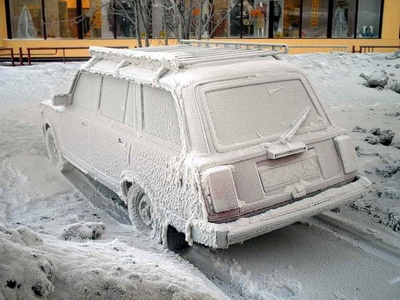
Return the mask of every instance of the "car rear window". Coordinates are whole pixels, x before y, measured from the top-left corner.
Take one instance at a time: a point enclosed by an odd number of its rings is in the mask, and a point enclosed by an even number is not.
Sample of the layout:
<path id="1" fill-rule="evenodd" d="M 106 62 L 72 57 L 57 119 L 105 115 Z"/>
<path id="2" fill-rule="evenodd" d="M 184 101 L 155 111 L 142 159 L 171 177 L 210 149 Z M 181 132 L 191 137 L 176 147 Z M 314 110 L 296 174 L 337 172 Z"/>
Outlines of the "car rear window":
<path id="1" fill-rule="evenodd" d="M 301 128 L 314 127 L 314 129 L 322 126 L 326 128 L 326 121 L 318 114 L 308 93 L 303 84 L 300 80 L 289 80 L 285 81 L 273 82 L 215 90 L 206 92 L 206 101 L 211 121 L 211 126 L 217 139 L 218 144 L 224 146 L 228 146 L 245 143 L 270 137 L 282 133 L 290 127 L 292 123 L 308 105 L 311 109 Z"/>

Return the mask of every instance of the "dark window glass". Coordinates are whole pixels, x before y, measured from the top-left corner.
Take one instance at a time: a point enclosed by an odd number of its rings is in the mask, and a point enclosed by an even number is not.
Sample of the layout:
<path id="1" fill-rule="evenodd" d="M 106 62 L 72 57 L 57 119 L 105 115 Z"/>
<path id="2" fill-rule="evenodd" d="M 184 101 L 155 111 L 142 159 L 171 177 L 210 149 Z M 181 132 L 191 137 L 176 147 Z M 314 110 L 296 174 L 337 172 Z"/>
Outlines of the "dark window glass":
<path id="1" fill-rule="evenodd" d="M 333 7 L 332 32 L 332 38 L 349 38 L 354 37 L 354 30 L 356 11 L 356 0 L 335 0 Z"/>
<path id="2" fill-rule="evenodd" d="M 46 28 L 47 38 L 77 38 L 78 36 L 76 19 L 77 15 L 77 10 L 76 1 L 49 0 L 46 0 L 45 3 Z"/>
<path id="3" fill-rule="evenodd" d="M 231 37 L 239 37 L 241 34 L 241 6 L 240 1 L 231 1 L 230 6 L 229 12 L 230 16 L 229 21 L 229 31 L 228 36 Z M 243 21 L 244 27 L 246 22 L 245 19 L 244 21 L 245 17 L 243 14 Z"/>
<path id="4" fill-rule="evenodd" d="M 210 28 L 210 35 L 216 37 L 226 37 L 230 36 L 230 30 L 232 22 L 234 22 L 235 30 L 237 37 L 240 33 L 240 20 L 236 17 L 240 17 L 240 3 L 236 3 L 239 1 L 233 1 L 233 3 L 227 0 L 217 0 L 213 2 L 213 11 L 212 22 Z"/>
<path id="5" fill-rule="evenodd" d="M 113 38 L 113 17 L 110 13 L 110 0 L 88 0 L 86 1 L 82 1 L 82 11 L 84 15 L 82 22 L 83 38 Z"/>
<path id="6" fill-rule="evenodd" d="M 243 35 L 249 37 L 264 37 L 268 34 L 267 27 L 267 14 L 268 0 L 243 0 Z"/>
<path id="7" fill-rule="evenodd" d="M 298 38 L 299 36 L 300 24 L 300 16 L 301 4 L 300 0 L 286 0 L 284 4 L 283 15 L 283 37 L 288 38 Z"/>
<path id="8" fill-rule="evenodd" d="M 40 0 L 9 0 L 10 7 L 11 27 L 12 37 L 19 39 L 26 39 L 43 38 L 42 25 L 42 6 Z"/>
<path id="9" fill-rule="evenodd" d="M 381 0 L 359 0 L 358 16 L 357 25 L 357 37 L 362 38 L 378 38 L 379 33 L 381 8 Z"/>
<path id="10" fill-rule="evenodd" d="M 303 9 L 302 32 L 302 38 L 327 38 L 328 26 L 328 0 L 303 0 Z"/>
<path id="11" fill-rule="evenodd" d="M 115 11 L 116 25 L 116 31 L 117 37 L 136 37 L 135 25 L 137 20 L 135 13 L 135 9 L 133 1 L 125 2 L 120 0 L 116 5 Z M 112 15 L 110 12 L 110 18 Z"/>

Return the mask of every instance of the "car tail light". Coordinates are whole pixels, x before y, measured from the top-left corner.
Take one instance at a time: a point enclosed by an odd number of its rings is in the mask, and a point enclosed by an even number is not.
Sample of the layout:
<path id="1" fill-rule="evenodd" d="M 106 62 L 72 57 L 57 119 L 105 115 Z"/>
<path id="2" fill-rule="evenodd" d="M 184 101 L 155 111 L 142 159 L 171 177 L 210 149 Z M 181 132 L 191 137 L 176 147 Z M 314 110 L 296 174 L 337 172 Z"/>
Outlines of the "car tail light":
<path id="1" fill-rule="evenodd" d="M 207 197 L 210 201 L 212 208 L 215 213 L 218 213 L 238 208 L 238 198 L 236 188 L 234 182 L 232 170 L 233 170 L 233 166 L 219 166 L 206 170 L 202 175 L 202 181 Z"/>
<path id="2" fill-rule="evenodd" d="M 358 170 L 358 162 L 357 157 L 352 139 L 348 136 L 344 135 L 343 136 L 339 136 L 334 138 L 335 145 L 342 161 L 344 172 L 346 174 L 351 173 Z"/>

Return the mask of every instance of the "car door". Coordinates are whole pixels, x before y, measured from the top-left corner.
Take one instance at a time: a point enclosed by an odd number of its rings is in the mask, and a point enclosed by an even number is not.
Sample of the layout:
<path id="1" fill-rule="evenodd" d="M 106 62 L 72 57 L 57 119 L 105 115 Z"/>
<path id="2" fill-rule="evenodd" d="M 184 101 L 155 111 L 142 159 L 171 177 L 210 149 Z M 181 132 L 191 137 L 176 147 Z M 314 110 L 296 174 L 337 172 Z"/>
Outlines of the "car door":
<path id="1" fill-rule="evenodd" d="M 147 85 L 141 85 L 140 90 L 137 108 L 139 113 L 137 114 L 138 122 L 139 138 L 132 139 L 130 162 L 130 167 L 135 173 L 139 181 L 147 190 L 150 198 L 161 197 L 165 200 L 170 199 L 178 200 L 178 189 L 174 186 L 174 182 L 171 178 L 172 165 L 177 161 L 181 154 L 182 149 L 181 134 L 175 100 L 170 92 L 164 89 L 154 87 Z"/>
<path id="2" fill-rule="evenodd" d="M 136 91 L 134 85 L 125 80 L 104 76 L 102 85 L 99 109 L 96 117 L 91 120 L 89 132 L 89 152 L 91 164 L 103 181 L 112 187 L 117 187 L 121 171 L 125 169 L 129 164 L 129 150 L 131 146 L 131 142 L 134 131 L 133 127 L 124 124 L 126 113 L 131 118 L 132 109 L 131 105 Z"/>
<path id="3" fill-rule="evenodd" d="M 98 106 L 101 83 L 101 76 L 95 74 L 81 73 L 77 77 L 72 97 L 72 103 L 67 108 L 64 115 L 64 123 L 62 129 L 63 144 L 65 147 L 65 156 L 85 171 L 87 171 L 89 167 L 88 130 L 90 121 L 96 114 Z"/>

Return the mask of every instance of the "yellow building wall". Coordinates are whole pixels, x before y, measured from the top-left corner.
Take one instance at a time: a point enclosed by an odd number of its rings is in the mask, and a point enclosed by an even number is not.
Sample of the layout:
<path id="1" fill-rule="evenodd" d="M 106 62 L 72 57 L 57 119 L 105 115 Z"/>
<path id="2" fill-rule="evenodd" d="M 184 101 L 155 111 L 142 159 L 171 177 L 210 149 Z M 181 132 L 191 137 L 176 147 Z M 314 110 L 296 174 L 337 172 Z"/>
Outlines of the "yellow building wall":
<path id="1" fill-rule="evenodd" d="M 335 46 L 340 45 L 347 46 L 347 51 L 351 52 L 354 45 L 357 51 L 360 46 L 399 46 L 400 14 L 400 0 L 385 0 L 384 5 L 382 31 L 382 39 L 304 39 L 257 39 L 253 38 L 249 39 L 234 39 L 230 38 L 220 39 L 212 39 L 216 41 L 243 42 L 266 43 L 285 43 L 292 47 L 289 53 L 320 52 L 328 52 L 335 49 L 327 46 Z M 42 40 L 44 39 L 30 40 L 16 39 L 8 40 L 7 36 L 5 10 L 4 0 L 0 0 L 0 47 L 13 47 L 16 54 L 21 46 L 23 54 L 26 54 L 26 47 L 75 47 L 98 46 L 127 46 L 131 48 L 138 46 L 135 39 L 85 39 L 81 40 L 75 39 L 52 39 Z M 87 56 L 87 50 L 73 50 L 65 52 L 67 56 Z M 152 46 L 164 45 L 164 39 L 154 39 L 150 41 Z M 168 44 L 176 44 L 177 41 L 171 39 Z M 393 51 L 396 49 L 381 49 L 378 51 Z M 308 48 L 299 48 L 306 46 Z"/>
<path id="2" fill-rule="evenodd" d="M 384 3 L 383 24 L 382 31 L 382 39 L 388 40 L 392 41 L 398 45 L 399 45 L 400 27 L 400 0 L 386 0 Z"/>
<path id="3" fill-rule="evenodd" d="M 0 47 L 4 47 L 4 41 L 7 37 L 6 20 L 5 6 L 4 1 L 0 1 Z"/>

